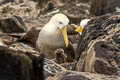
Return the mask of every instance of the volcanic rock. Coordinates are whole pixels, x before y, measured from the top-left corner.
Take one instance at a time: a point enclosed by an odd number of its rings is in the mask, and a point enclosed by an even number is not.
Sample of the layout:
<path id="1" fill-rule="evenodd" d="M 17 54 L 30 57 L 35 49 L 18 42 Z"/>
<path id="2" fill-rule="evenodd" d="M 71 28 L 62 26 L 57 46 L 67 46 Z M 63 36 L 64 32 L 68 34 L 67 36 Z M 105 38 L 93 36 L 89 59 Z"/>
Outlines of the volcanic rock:
<path id="1" fill-rule="evenodd" d="M 3 80 L 36 80 L 40 79 L 43 80 L 43 69 L 42 71 L 43 67 L 43 57 L 40 57 L 42 58 L 32 55 L 32 53 L 27 53 L 16 49 L 12 47 L 4 46 L 0 46 L 0 64 L 1 62 L 0 67 L 0 79 Z M 40 64 L 41 59 L 42 61 Z M 38 66 L 39 64 L 39 68 Z M 38 72 L 39 70 L 39 74 Z"/>
<path id="2" fill-rule="evenodd" d="M 102 15 L 109 13 L 111 13 L 116 12 L 116 8 L 120 8 L 120 1 L 118 0 L 91 0 L 91 4 L 90 13 L 93 15 L 99 16 Z M 98 3 L 99 3 L 99 4 L 98 5 Z"/>
<path id="3" fill-rule="evenodd" d="M 14 16 L 10 18 L 0 19 L 0 28 L 3 32 L 8 33 L 23 33 L 27 31 L 27 27 L 26 27 L 24 22 L 23 21 L 21 17 L 17 16 Z"/>
<path id="4" fill-rule="evenodd" d="M 119 72 L 120 66 L 120 13 L 116 13 L 112 14 L 109 14 L 92 19 L 84 29 L 79 41 L 78 47 L 77 49 L 76 58 L 78 61 L 76 66 L 76 70 L 81 71 L 97 73 L 112 75 L 116 75 L 120 76 L 120 70 Z"/>
<path id="5" fill-rule="evenodd" d="M 120 79 L 120 77 L 112 75 L 113 76 L 102 75 L 98 74 L 94 74 L 85 72 L 81 72 L 69 71 L 63 71 L 65 72 L 61 72 L 57 74 L 53 77 L 49 77 L 45 80 L 115 80 L 113 79 L 118 80 Z"/>

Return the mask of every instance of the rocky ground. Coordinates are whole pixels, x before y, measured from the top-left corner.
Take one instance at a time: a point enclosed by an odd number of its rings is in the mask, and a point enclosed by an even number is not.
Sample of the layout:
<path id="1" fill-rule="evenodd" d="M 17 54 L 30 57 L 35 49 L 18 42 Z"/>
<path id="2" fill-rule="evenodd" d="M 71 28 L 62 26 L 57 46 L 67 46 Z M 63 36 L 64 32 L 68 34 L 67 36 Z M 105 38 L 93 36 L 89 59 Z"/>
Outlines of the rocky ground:
<path id="1" fill-rule="evenodd" d="M 0 0 L 0 80 L 120 80 L 120 10 L 119 8 L 120 4 L 119 0 Z M 44 55 L 39 53 L 35 45 L 36 40 L 41 29 L 49 20 L 53 15 L 60 12 L 63 13 L 70 19 L 70 21 L 67 33 L 68 32 L 69 41 L 70 41 L 72 45 L 63 51 L 60 49 L 57 50 L 55 59 L 51 59 L 51 60 L 44 58 Z M 87 25 L 84 29 L 81 35 L 74 31 L 76 27 L 80 22 L 83 18 L 89 18 L 91 19 Z M 65 59 L 61 59 L 60 55 L 56 55 L 59 53 L 64 54 L 66 50 L 70 52 L 69 53 L 75 55 L 75 60 L 71 62 L 67 62 Z"/>

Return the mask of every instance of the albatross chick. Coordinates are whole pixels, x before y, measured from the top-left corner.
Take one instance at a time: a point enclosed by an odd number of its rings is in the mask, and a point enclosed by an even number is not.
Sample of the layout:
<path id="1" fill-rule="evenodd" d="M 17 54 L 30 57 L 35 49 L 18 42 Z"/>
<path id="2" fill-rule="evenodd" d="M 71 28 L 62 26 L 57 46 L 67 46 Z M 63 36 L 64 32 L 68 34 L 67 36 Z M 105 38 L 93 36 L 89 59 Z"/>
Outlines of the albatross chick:
<path id="1" fill-rule="evenodd" d="M 59 64 L 66 63 L 67 61 L 67 55 L 65 54 L 63 49 L 57 49 L 55 52 L 55 62 Z"/>

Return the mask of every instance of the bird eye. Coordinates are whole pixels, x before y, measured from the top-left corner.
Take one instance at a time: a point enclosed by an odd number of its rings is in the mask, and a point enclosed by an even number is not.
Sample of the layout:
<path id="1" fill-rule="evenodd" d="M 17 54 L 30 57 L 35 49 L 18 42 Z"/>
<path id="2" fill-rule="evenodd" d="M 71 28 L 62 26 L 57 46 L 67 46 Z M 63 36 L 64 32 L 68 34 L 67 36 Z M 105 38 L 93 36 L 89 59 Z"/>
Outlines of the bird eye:
<path id="1" fill-rule="evenodd" d="M 62 24 L 64 23 L 60 22 L 58 23 Z"/>

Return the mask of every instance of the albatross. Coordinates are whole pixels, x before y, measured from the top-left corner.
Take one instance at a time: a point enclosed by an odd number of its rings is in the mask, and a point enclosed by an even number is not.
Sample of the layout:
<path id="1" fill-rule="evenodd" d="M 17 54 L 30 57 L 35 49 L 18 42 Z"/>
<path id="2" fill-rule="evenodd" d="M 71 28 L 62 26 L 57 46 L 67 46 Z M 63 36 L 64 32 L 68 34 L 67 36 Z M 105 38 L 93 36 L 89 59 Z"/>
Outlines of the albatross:
<path id="1" fill-rule="evenodd" d="M 39 33 L 38 40 L 37 38 L 36 45 L 40 52 L 44 53 L 45 57 L 50 59 L 54 58 L 54 51 L 59 48 L 63 48 L 68 47 L 69 43 L 67 33 L 67 26 L 69 22 L 69 19 L 65 15 L 61 13 L 58 13 L 56 14 L 51 18 L 47 24 L 45 24 L 45 25 L 41 30 Z"/>
<path id="2" fill-rule="evenodd" d="M 91 19 L 83 19 L 82 21 L 81 19 L 80 26 L 79 25 L 75 31 L 79 32 L 80 36 L 82 33 L 83 29 L 87 24 L 90 20 Z"/>

